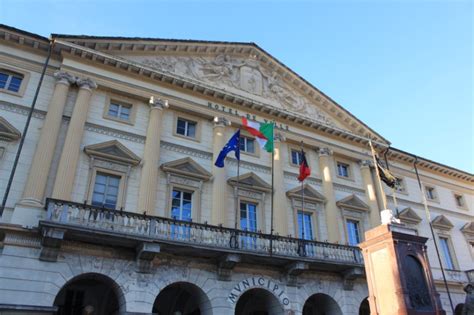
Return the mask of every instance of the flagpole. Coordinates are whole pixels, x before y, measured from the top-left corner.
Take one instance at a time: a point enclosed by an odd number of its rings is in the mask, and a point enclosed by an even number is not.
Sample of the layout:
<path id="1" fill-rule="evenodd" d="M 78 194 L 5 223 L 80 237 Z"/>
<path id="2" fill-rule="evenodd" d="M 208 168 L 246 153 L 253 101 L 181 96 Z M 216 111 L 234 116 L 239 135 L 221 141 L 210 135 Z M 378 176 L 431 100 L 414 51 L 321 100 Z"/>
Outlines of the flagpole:
<path id="1" fill-rule="evenodd" d="M 272 255 L 273 251 L 273 242 L 274 222 L 274 159 L 275 143 L 274 124 L 272 127 L 272 137 L 273 141 L 272 154 L 271 160 L 272 159 L 271 167 L 272 171 L 271 176 L 271 229 L 270 236 L 271 234 L 270 241 L 270 255 Z"/>
<path id="2" fill-rule="evenodd" d="M 453 303 L 447 282 L 444 269 L 440 255 L 434 231 L 432 225 L 431 221 L 431 217 L 426 198 L 426 193 L 423 186 L 418 172 L 417 165 L 416 165 L 418 161 L 416 155 L 415 158 L 414 167 L 419 187 L 421 193 L 425 211 L 425 214 L 430 227 L 430 229 L 438 260 L 442 274 L 443 280 L 447 293 L 451 308 L 454 315 L 454 307 Z"/>
<path id="3" fill-rule="evenodd" d="M 369 138 L 369 143 L 371 150 L 374 165 L 375 171 L 376 169 L 377 180 L 381 194 L 383 204 L 384 208 L 383 210 L 387 210 L 388 209 L 387 204 L 386 196 L 381 182 L 380 175 L 377 165 L 377 163 L 375 155 L 375 151 L 372 145 L 372 143 L 370 139 Z"/>
<path id="4" fill-rule="evenodd" d="M 238 215 L 240 207 L 239 201 L 239 197 L 240 177 L 240 154 L 237 160 L 237 181 L 235 199 L 235 222 L 234 226 L 235 230 L 234 240 L 234 244 L 232 244 L 236 250 L 238 247 L 238 241 L 237 237 L 238 225 Z M 239 151 L 240 153 L 240 127 L 239 129 L 239 137 L 238 141 Z"/>

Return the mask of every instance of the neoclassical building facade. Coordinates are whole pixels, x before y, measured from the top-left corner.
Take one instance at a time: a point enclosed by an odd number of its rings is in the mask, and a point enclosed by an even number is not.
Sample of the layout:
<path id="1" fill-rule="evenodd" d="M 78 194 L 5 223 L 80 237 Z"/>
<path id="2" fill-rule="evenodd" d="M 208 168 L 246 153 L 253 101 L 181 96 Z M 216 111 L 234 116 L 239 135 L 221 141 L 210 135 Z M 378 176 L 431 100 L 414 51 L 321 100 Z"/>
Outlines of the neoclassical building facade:
<path id="1" fill-rule="evenodd" d="M 428 238 L 427 254 L 444 310 L 452 312 L 429 227 L 432 223 L 454 308 L 460 309 L 466 298 L 464 287 L 473 280 L 474 252 L 474 175 L 394 148 L 387 150 L 391 143 L 255 44 L 242 43 L 59 35 L 53 34 L 50 39 L 4 25 L 0 27 L 0 192 L 10 191 L 0 222 L 0 313 L 85 314 L 369 314 L 363 258 L 357 245 L 364 240 L 364 232 L 379 225 L 383 193 L 406 230 Z M 228 156 L 222 169 L 213 164 L 222 147 L 240 126 L 242 117 L 259 122 L 276 121 L 274 157 L 259 147 L 254 137 L 242 129 L 240 170 L 233 155 Z M 370 138 L 382 157 L 384 151 L 398 182 L 396 191 L 378 185 L 368 143 Z M 302 144 L 312 173 L 302 186 L 297 179 Z M 431 215 L 426 216 L 414 168 L 416 162 Z M 24 143 L 12 183 L 8 181 L 20 142 Z M 26 136 L 24 130 L 33 102 L 35 106 Z"/>

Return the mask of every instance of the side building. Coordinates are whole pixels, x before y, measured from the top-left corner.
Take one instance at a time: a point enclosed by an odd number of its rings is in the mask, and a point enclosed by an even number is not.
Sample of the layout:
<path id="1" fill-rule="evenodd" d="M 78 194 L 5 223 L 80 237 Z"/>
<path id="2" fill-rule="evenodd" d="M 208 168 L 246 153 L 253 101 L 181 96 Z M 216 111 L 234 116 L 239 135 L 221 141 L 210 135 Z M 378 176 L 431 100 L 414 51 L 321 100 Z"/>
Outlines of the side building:
<path id="1" fill-rule="evenodd" d="M 427 253 L 444 310 L 452 312 L 430 230 L 430 221 L 435 234 L 456 315 L 465 301 L 464 286 L 473 281 L 474 251 L 474 175 L 391 147 L 386 156 L 398 182 L 396 192 L 378 186 L 368 144 L 369 137 L 381 154 L 391 143 L 254 43 L 246 43 L 59 35 L 46 38 L 1 24 L 0 33 L 0 192 L 10 191 L 0 222 L 0 312 L 8 313 L 175 314 L 369 314 L 363 258 L 357 245 L 364 240 L 364 232 L 380 224 L 383 193 L 406 228 L 415 234 L 429 238 Z M 254 136 L 242 129 L 240 166 L 230 154 L 223 169 L 212 165 L 224 144 L 241 125 L 241 116 L 256 122 L 276 121 L 274 157 L 260 148 Z M 313 172 L 302 186 L 297 180 L 302 143 Z M 416 162 L 432 216 L 426 216 L 414 168 Z M 24 144 L 12 184 L 8 181 L 21 140 Z M 36 92 L 49 51 L 51 55 L 37 98 Z M 26 138 L 22 132 L 35 99 L 35 104 Z"/>

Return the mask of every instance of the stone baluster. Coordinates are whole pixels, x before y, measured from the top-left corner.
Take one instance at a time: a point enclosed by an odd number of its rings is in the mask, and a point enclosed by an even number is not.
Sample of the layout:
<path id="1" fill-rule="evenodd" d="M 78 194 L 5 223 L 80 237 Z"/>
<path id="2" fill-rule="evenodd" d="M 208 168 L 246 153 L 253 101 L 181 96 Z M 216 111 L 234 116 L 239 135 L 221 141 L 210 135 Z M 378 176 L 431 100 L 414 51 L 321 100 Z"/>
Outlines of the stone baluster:
<path id="1" fill-rule="evenodd" d="M 22 199 L 19 203 L 35 206 L 42 206 L 48 175 L 50 170 L 62 120 L 63 113 L 65 106 L 70 86 L 75 83 L 76 79 L 73 75 L 63 71 L 58 71 L 53 76 L 57 79 L 53 94 L 48 107 L 47 112 L 41 131 L 39 139 L 29 172 Z"/>
<path id="2" fill-rule="evenodd" d="M 285 137 L 279 133 L 275 133 L 274 146 L 274 192 L 273 200 L 274 206 L 274 214 L 273 218 L 274 222 L 274 233 L 283 236 L 288 236 L 288 213 L 287 200 L 284 181 L 284 176 L 282 156 L 282 152 L 285 145 L 281 142 L 285 141 Z"/>
<path id="3" fill-rule="evenodd" d="M 73 111 L 67 132 L 59 163 L 52 195 L 54 198 L 68 200 L 71 198 L 75 176 L 77 169 L 77 165 L 80 153 L 80 146 L 82 141 L 83 133 L 91 98 L 92 92 L 98 86 L 95 82 L 87 78 L 85 79 L 78 79 L 76 83 L 79 87 L 79 91 L 75 103 Z"/>
<path id="4" fill-rule="evenodd" d="M 381 224 L 381 220 L 380 215 L 376 194 L 376 189 L 373 181 L 373 177 L 371 169 L 372 162 L 369 160 L 365 160 L 360 162 L 361 173 L 370 211 L 369 217 L 370 221 L 370 224 L 372 228 L 377 226 Z"/>
<path id="5" fill-rule="evenodd" d="M 326 148 L 321 148 L 319 152 L 320 169 L 322 174 L 322 183 L 324 195 L 327 201 L 325 205 L 326 221 L 328 232 L 328 241 L 332 243 L 340 243 L 341 240 L 340 237 L 339 223 L 340 219 L 340 212 L 336 204 L 336 202 L 332 178 L 334 170 L 334 165 L 332 157 L 332 153 L 330 149 Z"/>
<path id="6" fill-rule="evenodd" d="M 225 168 L 220 168 L 213 165 L 212 172 L 213 176 L 212 197 L 212 203 L 211 224 L 216 225 L 223 224 L 224 226 L 229 227 L 229 222 L 227 222 L 226 192 L 227 188 L 226 177 L 226 172 Z M 226 142 L 225 135 L 225 127 L 230 125 L 230 121 L 223 117 L 214 117 L 213 142 L 213 162 L 215 161 Z"/>
<path id="7" fill-rule="evenodd" d="M 157 191 L 158 177 L 158 171 L 160 155 L 160 143 L 162 127 L 162 123 L 163 109 L 168 107 L 168 100 L 156 100 L 152 97 L 150 100 L 150 109 L 149 120 L 147 129 L 143 162 L 143 166 L 141 172 L 139 191 L 138 207 L 138 211 L 146 211 L 148 214 L 155 215 L 155 204 Z"/>

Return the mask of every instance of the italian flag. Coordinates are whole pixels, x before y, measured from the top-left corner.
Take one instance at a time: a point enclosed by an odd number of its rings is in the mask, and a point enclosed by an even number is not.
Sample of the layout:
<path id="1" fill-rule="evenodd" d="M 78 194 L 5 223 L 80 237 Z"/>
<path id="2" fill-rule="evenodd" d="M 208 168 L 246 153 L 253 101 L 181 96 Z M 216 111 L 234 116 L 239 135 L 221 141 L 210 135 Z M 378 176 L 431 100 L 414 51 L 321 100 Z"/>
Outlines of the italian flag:
<path id="1" fill-rule="evenodd" d="M 244 117 L 242 117 L 242 123 L 246 130 L 253 135 L 256 139 L 260 146 L 268 152 L 273 152 L 274 144 L 274 122 L 268 123 L 261 123 L 249 121 Z"/>

